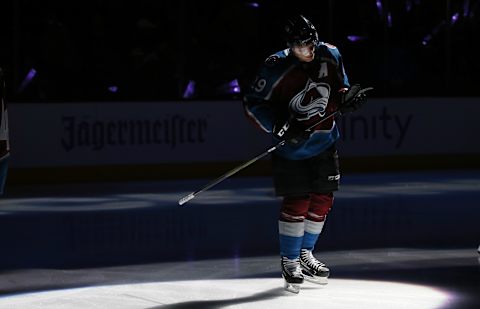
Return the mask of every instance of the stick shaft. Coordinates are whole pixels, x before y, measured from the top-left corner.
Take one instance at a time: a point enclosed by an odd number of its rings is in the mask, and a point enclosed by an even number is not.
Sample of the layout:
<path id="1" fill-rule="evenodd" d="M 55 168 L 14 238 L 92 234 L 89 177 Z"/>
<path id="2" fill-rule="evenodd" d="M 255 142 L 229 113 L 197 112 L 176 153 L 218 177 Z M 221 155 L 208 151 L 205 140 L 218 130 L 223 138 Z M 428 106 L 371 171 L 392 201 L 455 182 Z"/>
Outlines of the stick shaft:
<path id="1" fill-rule="evenodd" d="M 259 160 L 285 144 L 285 141 L 282 141 L 277 144 L 264 152 L 258 155 L 246 162 L 230 170 L 224 174 L 210 182 L 202 188 L 196 191 L 191 193 L 183 198 L 179 200 L 179 205 L 182 205 L 192 199 L 198 194 L 207 190 L 219 183 L 235 174 Z"/>
<path id="2" fill-rule="evenodd" d="M 333 117 L 337 115 L 339 112 L 340 111 L 336 111 L 330 114 L 326 117 L 314 124 L 307 128 L 305 131 L 310 131 L 328 119 Z"/>

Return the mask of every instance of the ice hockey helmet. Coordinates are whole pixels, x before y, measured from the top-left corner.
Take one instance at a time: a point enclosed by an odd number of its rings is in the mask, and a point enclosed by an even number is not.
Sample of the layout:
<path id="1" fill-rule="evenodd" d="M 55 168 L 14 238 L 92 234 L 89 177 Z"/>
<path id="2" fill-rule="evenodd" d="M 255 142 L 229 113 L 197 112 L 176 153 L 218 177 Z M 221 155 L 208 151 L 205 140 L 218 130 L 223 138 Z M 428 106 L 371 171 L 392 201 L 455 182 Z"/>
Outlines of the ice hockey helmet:
<path id="1" fill-rule="evenodd" d="M 296 15 L 296 16 L 289 18 L 286 23 L 284 29 L 285 29 L 286 41 L 289 47 L 294 45 L 301 44 L 306 44 L 311 42 L 315 43 L 318 42 L 318 34 L 314 26 L 308 19 L 301 15 Z"/>

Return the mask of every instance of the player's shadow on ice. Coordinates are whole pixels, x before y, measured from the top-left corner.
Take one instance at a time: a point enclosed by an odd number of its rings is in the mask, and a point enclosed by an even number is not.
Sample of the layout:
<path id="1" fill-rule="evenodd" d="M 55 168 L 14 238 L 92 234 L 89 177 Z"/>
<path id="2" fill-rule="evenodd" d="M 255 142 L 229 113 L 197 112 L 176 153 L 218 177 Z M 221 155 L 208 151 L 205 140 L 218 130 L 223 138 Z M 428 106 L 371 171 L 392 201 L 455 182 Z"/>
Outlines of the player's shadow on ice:
<path id="1" fill-rule="evenodd" d="M 203 309 L 210 309 L 221 308 L 232 305 L 251 302 L 262 301 L 275 298 L 282 296 L 289 295 L 295 295 L 282 289 L 284 288 L 279 287 L 248 296 L 244 297 L 229 299 L 220 300 L 190 301 L 172 304 L 166 305 L 157 306 L 148 308 L 146 309 L 184 309 L 188 308 Z"/>

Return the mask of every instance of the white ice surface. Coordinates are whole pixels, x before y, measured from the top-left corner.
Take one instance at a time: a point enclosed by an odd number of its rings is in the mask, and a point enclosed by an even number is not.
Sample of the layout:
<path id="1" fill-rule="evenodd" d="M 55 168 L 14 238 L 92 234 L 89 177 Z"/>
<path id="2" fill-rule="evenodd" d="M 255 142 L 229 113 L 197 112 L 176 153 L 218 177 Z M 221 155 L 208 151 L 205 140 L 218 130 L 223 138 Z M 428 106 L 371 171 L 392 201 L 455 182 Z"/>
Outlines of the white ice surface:
<path id="1" fill-rule="evenodd" d="M 261 308 L 290 309 L 294 308 L 351 309 L 394 309 L 398 308 L 419 309 L 429 309 L 438 308 L 453 300 L 454 296 L 447 292 L 425 286 L 415 285 L 395 282 L 340 279 L 331 279 L 328 285 L 324 287 L 309 283 L 303 284 L 300 294 L 295 295 L 283 290 L 281 279 L 271 278 L 258 279 L 196 280 L 174 281 L 90 287 L 59 290 L 16 295 L 0 298 L 0 308 L 22 309 L 39 308 L 66 308 L 70 309 L 85 308 L 115 308 L 119 309 L 136 308 Z"/>

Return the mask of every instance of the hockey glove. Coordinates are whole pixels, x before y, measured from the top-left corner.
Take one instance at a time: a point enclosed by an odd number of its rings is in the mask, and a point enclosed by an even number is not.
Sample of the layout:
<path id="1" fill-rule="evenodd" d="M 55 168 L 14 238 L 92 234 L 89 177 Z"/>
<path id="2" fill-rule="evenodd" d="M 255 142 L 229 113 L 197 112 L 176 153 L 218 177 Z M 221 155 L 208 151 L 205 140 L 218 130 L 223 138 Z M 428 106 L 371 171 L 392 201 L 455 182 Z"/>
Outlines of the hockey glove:
<path id="1" fill-rule="evenodd" d="M 300 122 L 294 119 L 291 119 L 284 123 L 279 125 L 275 125 L 273 129 L 273 133 L 276 138 L 280 140 L 284 140 L 291 145 L 295 145 L 303 142 L 309 138 L 312 132 L 308 131 L 305 131 L 304 127 L 302 126 Z"/>
<path id="2" fill-rule="evenodd" d="M 373 87 L 363 88 L 363 90 L 359 84 L 355 84 L 345 93 L 343 95 L 342 102 L 339 106 L 338 110 L 339 110 L 340 114 L 345 114 L 350 113 L 360 108 L 365 103 L 367 99 L 366 94 L 367 91 L 373 90 Z"/>

